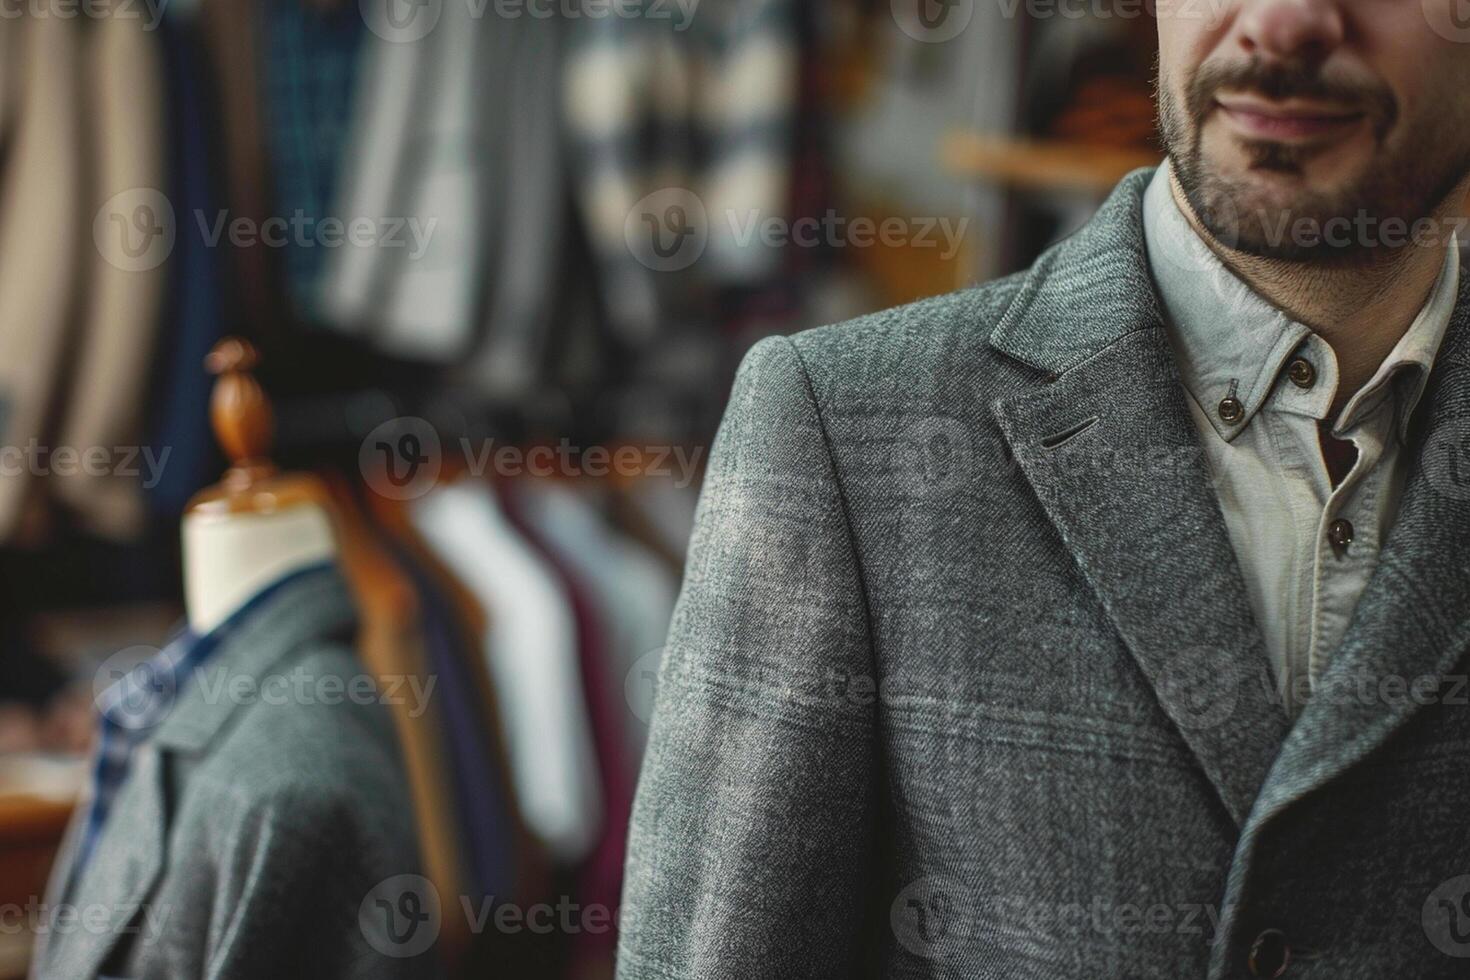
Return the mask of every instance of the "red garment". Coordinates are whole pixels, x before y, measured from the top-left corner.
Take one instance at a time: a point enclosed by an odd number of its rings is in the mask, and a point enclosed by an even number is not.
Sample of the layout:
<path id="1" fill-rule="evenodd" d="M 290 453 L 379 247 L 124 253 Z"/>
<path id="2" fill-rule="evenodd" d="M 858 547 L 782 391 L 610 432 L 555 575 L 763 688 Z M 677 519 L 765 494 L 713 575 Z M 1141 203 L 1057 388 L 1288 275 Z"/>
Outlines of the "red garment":
<path id="1" fill-rule="evenodd" d="M 600 905 L 611 927 L 601 933 L 583 929 L 576 934 L 573 950 L 574 958 L 578 963 L 608 958 L 617 948 L 617 928 L 612 924 L 621 896 L 623 868 L 634 789 L 625 747 L 629 744 L 620 716 L 621 686 L 619 678 L 608 676 L 609 656 L 606 646 L 606 628 L 597 615 L 588 587 L 535 532 L 523 516 L 514 487 L 499 493 L 506 516 L 531 547 L 545 560 L 565 589 L 576 621 L 584 696 L 592 732 L 602 794 L 604 823 L 591 856 L 577 870 L 577 897 L 585 917 L 587 909 Z"/>

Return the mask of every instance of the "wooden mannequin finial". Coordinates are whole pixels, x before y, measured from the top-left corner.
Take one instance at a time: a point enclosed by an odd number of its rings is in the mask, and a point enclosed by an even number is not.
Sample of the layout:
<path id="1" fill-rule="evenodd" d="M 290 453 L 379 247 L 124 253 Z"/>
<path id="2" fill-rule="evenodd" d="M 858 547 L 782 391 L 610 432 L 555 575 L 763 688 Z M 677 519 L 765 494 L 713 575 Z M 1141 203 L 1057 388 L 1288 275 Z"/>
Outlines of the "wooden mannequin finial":
<path id="1" fill-rule="evenodd" d="M 211 399 L 211 422 L 217 440 L 232 464 L 222 481 L 229 490 L 242 491 L 275 473 L 275 468 L 269 458 L 274 434 L 274 417 L 269 399 L 251 371 L 260 363 L 257 351 L 247 340 L 227 336 L 217 344 L 205 360 L 205 369 L 217 377 Z"/>

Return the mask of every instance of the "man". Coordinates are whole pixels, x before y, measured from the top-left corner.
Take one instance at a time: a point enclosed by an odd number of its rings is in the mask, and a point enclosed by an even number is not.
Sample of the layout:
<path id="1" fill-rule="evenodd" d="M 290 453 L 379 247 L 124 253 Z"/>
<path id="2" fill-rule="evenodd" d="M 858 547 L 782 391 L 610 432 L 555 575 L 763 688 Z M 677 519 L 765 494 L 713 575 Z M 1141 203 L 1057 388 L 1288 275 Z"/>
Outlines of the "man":
<path id="1" fill-rule="evenodd" d="M 1160 105 L 1171 165 L 1127 177 L 1090 225 L 1021 275 L 953 296 L 756 347 L 743 368 L 717 445 L 666 658 L 629 847 L 621 977 L 1332 978 L 1460 978 L 1470 967 L 1470 716 L 1464 680 L 1470 643 L 1470 471 L 1462 467 L 1470 403 L 1470 302 L 1453 241 L 1470 181 L 1470 56 L 1451 1 L 1228 0 L 1160 8 Z"/>

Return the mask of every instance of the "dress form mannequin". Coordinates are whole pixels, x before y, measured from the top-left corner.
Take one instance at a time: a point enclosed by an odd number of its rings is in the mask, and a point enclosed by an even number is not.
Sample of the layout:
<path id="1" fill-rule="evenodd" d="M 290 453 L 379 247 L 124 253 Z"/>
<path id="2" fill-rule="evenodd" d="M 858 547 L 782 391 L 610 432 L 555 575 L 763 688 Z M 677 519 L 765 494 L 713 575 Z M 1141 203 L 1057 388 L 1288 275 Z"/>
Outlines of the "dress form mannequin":
<path id="1" fill-rule="evenodd" d="M 203 490 L 190 501 L 182 525 L 185 602 L 190 630 L 199 634 L 210 632 L 264 587 L 292 571 L 315 564 L 335 561 L 338 553 L 327 490 L 316 478 L 302 474 L 279 474 L 268 458 L 273 432 L 273 418 L 269 401 L 251 373 L 259 358 L 253 348 L 244 340 L 225 338 L 209 355 L 205 367 L 219 378 L 212 394 L 211 419 L 215 434 L 232 464 L 218 485 Z"/>

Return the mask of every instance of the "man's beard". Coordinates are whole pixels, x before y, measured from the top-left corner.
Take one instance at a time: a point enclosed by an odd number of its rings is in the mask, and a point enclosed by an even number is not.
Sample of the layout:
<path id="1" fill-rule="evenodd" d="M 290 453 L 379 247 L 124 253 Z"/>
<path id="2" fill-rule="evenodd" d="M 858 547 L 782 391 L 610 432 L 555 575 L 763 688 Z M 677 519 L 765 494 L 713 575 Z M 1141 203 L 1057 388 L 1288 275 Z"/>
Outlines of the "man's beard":
<path id="1" fill-rule="evenodd" d="M 1184 105 L 1158 80 L 1160 126 L 1179 184 L 1200 222 L 1223 246 L 1256 256 L 1289 261 L 1351 266 L 1376 264 L 1385 249 L 1407 244 L 1415 224 L 1434 216 L 1470 170 L 1470 149 L 1453 145 L 1461 138 L 1453 120 L 1421 120 L 1392 151 L 1387 140 L 1399 118 L 1398 102 L 1386 88 L 1369 82 L 1327 75 L 1310 68 L 1253 61 L 1202 67 L 1188 83 Z M 1378 153 L 1366 171 L 1348 185 L 1328 190 L 1300 192 L 1286 207 L 1257 200 L 1248 181 L 1214 172 L 1203 155 L 1203 124 L 1221 90 L 1252 92 L 1274 99 L 1304 97 L 1360 108 L 1367 116 Z M 1244 142 L 1249 171 L 1300 174 L 1315 150 L 1262 140 Z"/>

